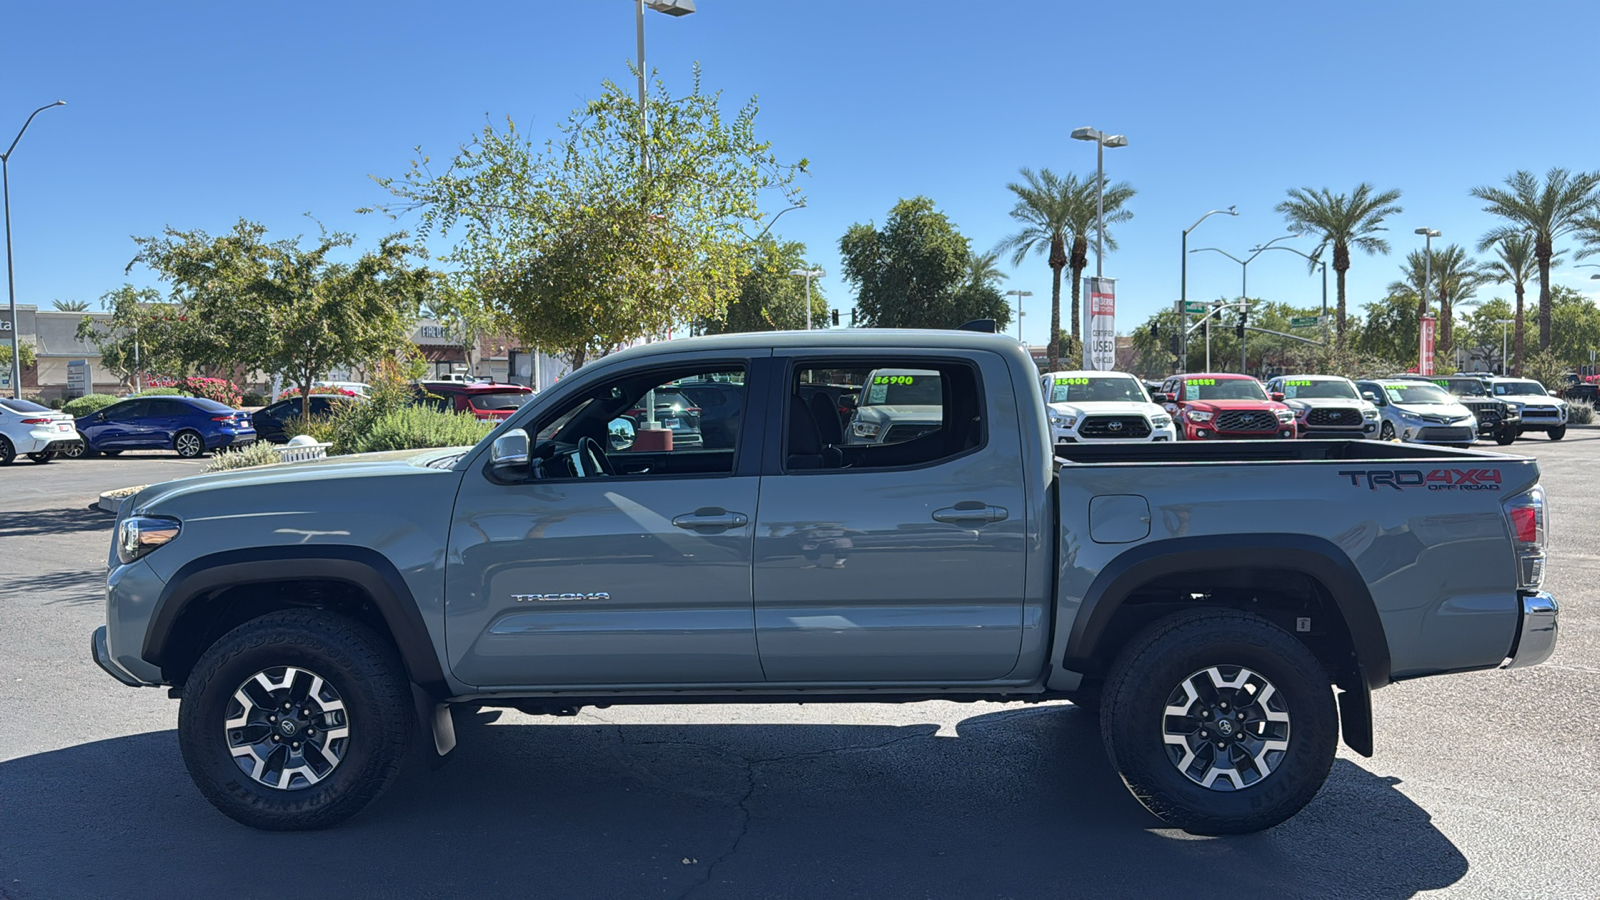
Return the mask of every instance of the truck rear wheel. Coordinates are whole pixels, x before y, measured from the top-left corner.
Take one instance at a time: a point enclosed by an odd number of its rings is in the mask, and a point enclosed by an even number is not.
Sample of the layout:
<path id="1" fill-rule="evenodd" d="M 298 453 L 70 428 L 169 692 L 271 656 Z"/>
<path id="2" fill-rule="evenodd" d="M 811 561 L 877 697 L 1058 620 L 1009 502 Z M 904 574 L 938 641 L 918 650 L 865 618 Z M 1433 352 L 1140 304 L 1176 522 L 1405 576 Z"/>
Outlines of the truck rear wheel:
<path id="1" fill-rule="evenodd" d="M 274 612 L 242 624 L 223 636 L 202 656 L 185 684 L 179 716 L 179 745 L 188 771 L 203 795 L 221 812 L 244 825 L 269 830 L 310 830 L 335 825 L 360 811 L 392 783 L 409 743 L 413 723 L 411 694 L 402 666 L 393 649 L 369 629 L 354 620 L 320 610 L 298 609 Z"/>
<path id="2" fill-rule="evenodd" d="M 1132 640 L 1113 665 L 1104 690 L 1100 729 L 1109 757 L 1131 792 L 1146 808 L 1170 824 L 1198 834 L 1248 833 L 1271 827 L 1291 817 L 1310 802 L 1325 781 L 1336 752 L 1338 720 L 1331 684 L 1315 657 L 1294 637 L 1258 616 L 1226 609 L 1207 609 L 1173 615 L 1155 622 Z"/>

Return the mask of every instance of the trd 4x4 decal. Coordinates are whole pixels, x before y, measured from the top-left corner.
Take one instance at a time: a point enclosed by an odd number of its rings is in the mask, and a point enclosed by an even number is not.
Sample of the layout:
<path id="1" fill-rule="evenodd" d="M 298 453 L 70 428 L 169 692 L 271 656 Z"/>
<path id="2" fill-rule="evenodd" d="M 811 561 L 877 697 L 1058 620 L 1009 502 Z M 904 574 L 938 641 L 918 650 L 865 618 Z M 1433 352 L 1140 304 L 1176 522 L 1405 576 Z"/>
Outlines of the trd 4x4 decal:
<path id="1" fill-rule="evenodd" d="M 1400 469 L 1339 470 L 1338 475 L 1349 478 L 1351 486 L 1365 485 L 1372 491 L 1381 486 L 1397 490 L 1420 487 L 1435 491 L 1499 491 L 1501 487 L 1501 473 L 1495 469 L 1441 469 L 1430 470 Z"/>

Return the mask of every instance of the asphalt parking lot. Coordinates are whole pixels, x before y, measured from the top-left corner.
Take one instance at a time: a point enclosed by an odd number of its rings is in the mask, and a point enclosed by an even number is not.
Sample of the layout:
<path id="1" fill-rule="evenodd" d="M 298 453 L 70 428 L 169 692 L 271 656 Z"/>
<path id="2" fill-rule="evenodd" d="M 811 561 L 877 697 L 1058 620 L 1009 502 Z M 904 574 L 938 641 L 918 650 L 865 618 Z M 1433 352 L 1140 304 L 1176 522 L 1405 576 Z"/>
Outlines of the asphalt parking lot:
<path id="1" fill-rule="evenodd" d="M 177 704 L 160 691 L 126 689 L 102 673 L 87 656 L 90 631 L 103 620 L 102 582 L 111 517 L 87 508 L 101 490 L 192 474 L 202 465 L 155 453 L 0 469 L 0 842 L 0 898 L 281 896 L 488 897 L 1150 897 L 1588 897 L 1600 888 L 1600 554 L 1591 538 L 1600 508 L 1600 429 L 1575 429 L 1559 444 L 1535 436 L 1509 449 L 1538 456 L 1552 507 L 1552 556 L 1547 587 L 1562 602 L 1562 639 L 1551 662 L 1536 668 L 1435 678 L 1391 686 L 1376 694 L 1377 756 L 1366 760 L 1344 750 L 1320 796 L 1299 816 L 1267 833 L 1237 838 L 1199 838 L 1164 828 L 1129 796 L 1105 761 L 1093 717 L 1070 705 L 953 704 L 610 708 L 564 720 L 488 713 L 463 726 L 455 758 L 438 772 L 415 763 L 380 801 L 345 826 L 323 833 L 271 834 L 246 829 L 216 813 L 190 784 L 174 736 Z"/>

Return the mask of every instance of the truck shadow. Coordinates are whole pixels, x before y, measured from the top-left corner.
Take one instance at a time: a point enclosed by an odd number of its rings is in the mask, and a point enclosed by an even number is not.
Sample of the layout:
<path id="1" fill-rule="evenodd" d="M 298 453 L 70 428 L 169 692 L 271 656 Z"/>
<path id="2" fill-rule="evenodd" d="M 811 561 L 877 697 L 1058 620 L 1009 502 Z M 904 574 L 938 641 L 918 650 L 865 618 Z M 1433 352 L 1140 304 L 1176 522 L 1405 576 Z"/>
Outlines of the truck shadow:
<path id="1" fill-rule="evenodd" d="M 90 531 L 104 531 L 109 532 L 116 518 L 92 506 L 86 507 L 9 511 L 0 511 L 0 538 L 54 534 L 66 534 Z"/>
<path id="2" fill-rule="evenodd" d="M 1260 835 L 1210 840 L 1167 830 L 1131 798 L 1104 760 L 1094 718 L 1071 706 L 1048 706 L 969 717 L 948 737 L 932 726 L 782 725 L 615 725 L 583 718 L 552 724 L 462 724 L 456 759 L 436 773 L 413 764 L 386 796 L 345 826 L 321 833 L 263 833 L 239 826 L 214 812 L 187 780 L 172 730 L 107 740 L 0 763 L 0 852 L 6 891 L 22 896 L 277 896 L 291 870 L 325 896 L 787 897 L 1012 896 L 1150 897 L 1179 891 L 1185 897 L 1407 896 L 1455 883 L 1469 863 L 1393 783 L 1342 760 L 1315 802 L 1292 821 Z"/>

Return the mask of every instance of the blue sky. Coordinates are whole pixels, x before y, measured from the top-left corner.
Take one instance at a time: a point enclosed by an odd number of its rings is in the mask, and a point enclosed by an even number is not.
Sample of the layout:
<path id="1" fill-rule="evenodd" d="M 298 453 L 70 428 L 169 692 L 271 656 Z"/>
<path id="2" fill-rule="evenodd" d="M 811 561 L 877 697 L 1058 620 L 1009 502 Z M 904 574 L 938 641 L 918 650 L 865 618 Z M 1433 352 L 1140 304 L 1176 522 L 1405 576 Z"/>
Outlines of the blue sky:
<path id="1" fill-rule="evenodd" d="M 1190 247 L 1215 245 L 1235 254 L 1287 232 L 1273 208 L 1292 185 L 1348 190 L 1362 180 L 1402 190 L 1405 213 L 1391 223 L 1391 256 L 1354 258 L 1349 291 L 1353 307 L 1379 296 L 1425 224 L 1470 247 L 1493 222 L 1466 193 L 1521 168 L 1600 168 L 1600 112 L 1591 101 L 1600 4 L 1451 2 L 1231 3 L 700 1 L 698 14 L 678 19 L 647 12 L 648 63 L 672 86 L 686 86 L 695 60 L 730 107 L 759 95 L 759 128 L 783 158 L 809 158 L 808 208 L 787 214 L 775 231 L 808 244 L 833 307 L 851 305 L 837 262 L 837 239 L 852 222 L 881 221 L 898 198 L 926 193 L 981 250 L 1012 231 L 1007 183 L 1022 165 L 1092 173 L 1095 148 L 1067 137 L 1079 125 L 1127 135 L 1131 146 L 1107 152 L 1107 177 L 1135 185 L 1134 220 L 1114 231 L 1123 249 L 1107 257 L 1105 274 L 1119 278 L 1119 325 L 1125 330 L 1179 294 L 1179 233 L 1208 209 L 1237 205 L 1238 218 L 1213 217 L 1191 236 Z M 30 110 L 61 97 L 70 105 L 39 115 L 10 162 L 19 302 L 96 298 L 126 280 L 150 284 L 147 272 L 122 273 L 135 249 L 129 238 L 171 226 L 221 231 L 243 215 L 282 235 L 314 230 L 302 212 L 372 243 L 393 225 L 353 210 L 385 199 L 368 175 L 400 175 L 416 146 L 444 159 L 491 116 L 545 136 L 605 78 L 626 81 L 635 47 L 631 0 L 512 3 L 31 3 L 9 7 L 0 36 L 0 139 L 8 142 Z M 1296 256 L 1269 252 L 1250 267 L 1250 295 L 1310 305 L 1321 289 Z M 1031 290 L 1024 334 L 1041 342 L 1047 329 L 1049 269 L 1031 257 L 1003 287 Z M 1188 270 L 1190 299 L 1237 293 L 1239 266 L 1215 254 L 1197 254 Z M 1591 270 L 1566 269 L 1557 281 L 1586 289 Z"/>

